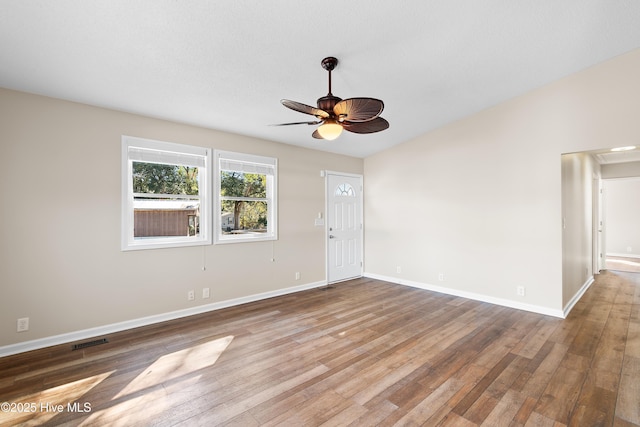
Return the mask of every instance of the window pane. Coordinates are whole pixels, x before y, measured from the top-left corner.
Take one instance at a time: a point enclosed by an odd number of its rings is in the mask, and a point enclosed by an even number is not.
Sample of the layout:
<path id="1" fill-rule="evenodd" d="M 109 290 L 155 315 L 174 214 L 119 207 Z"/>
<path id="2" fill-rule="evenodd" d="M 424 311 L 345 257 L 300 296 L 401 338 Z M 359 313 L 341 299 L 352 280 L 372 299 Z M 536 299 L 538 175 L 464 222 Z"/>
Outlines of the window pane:
<path id="1" fill-rule="evenodd" d="M 199 195 L 198 180 L 198 167 L 168 164 L 133 162 L 133 193 L 139 193 Z"/>
<path id="2" fill-rule="evenodd" d="M 191 236 L 199 236 L 200 231 L 199 226 L 200 204 L 200 200 L 184 200 L 172 198 L 151 199 L 147 198 L 137 197 L 134 200 L 134 239 L 140 239 L 154 237 Z"/>
<path id="3" fill-rule="evenodd" d="M 134 199 L 133 203 L 134 213 L 134 239 L 181 236 L 199 236 L 199 218 L 200 206 L 198 182 L 198 168 L 189 166 L 153 163 L 133 162 L 133 185 Z"/>
<path id="4" fill-rule="evenodd" d="M 354 197 L 356 196 L 353 187 L 348 183 L 342 183 L 336 187 L 335 194 L 335 196 Z"/>
<path id="5" fill-rule="evenodd" d="M 236 171 L 221 171 L 220 175 L 221 181 L 221 187 L 220 191 L 222 197 L 266 198 L 266 188 L 267 176 L 263 174 L 251 173 L 247 173 Z"/>
<path id="6" fill-rule="evenodd" d="M 221 203 L 221 229 L 223 235 L 229 235 L 259 233 L 267 233 L 267 202 L 261 201 L 253 201 L 223 200 Z"/>

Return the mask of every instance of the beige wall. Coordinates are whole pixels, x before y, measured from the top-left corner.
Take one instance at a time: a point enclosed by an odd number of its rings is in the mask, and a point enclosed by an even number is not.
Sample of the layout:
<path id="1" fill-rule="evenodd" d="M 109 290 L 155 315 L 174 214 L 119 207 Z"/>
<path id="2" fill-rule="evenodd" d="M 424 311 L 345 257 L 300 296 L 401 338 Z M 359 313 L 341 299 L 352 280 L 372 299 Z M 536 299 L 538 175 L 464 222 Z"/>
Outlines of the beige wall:
<path id="1" fill-rule="evenodd" d="M 180 310 L 324 281 L 325 277 L 324 228 L 314 226 L 314 220 L 324 209 L 324 181 L 319 172 L 325 169 L 355 173 L 363 173 L 363 160 L 290 146 L 256 139 L 48 98 L 0 89 L 0 184 L 2 188 L 2 219 L 0 223 L 1 249 L 0 347 Z M 121 138 L 122 134 L 171 142 L 277 157 L 279 162 L 279 241 L 120 252 L 120 172 Z M 16 334 L 16 318 L 30 317 L 30 331 Z M 212 298 L 207 300 L 200 298 L 203 287 L 211 288 Z M 196 290 L 196 302 L 187 301 L 187 291 Z M 301 280 L 295 280 L 295 272 L 301 272 Z"/>
<path id="2" fill-rule="evenodd" d="M 563 154 L 561 166 L 562 178 L 561 182 L 562 198 L 562 259 L 563 307 L 578 293 L 582 287 L 594 274 L 593 261 L 593 253 L 594 203 L 598 204 L 598 199 L 594 200 L 594 191 L 598 191 L 601 186 L 600 181 L 600 166 L 590 154 L 586 153 Z"/>
<path id="3" fill-rule="evenodd" d="M 638 143 L 640 138 L 640 78 L 640 49 L 601 64 L 365 159 L 365 271 L 369 275 L 417 284 L 443 287 L 454 293 L 472 293 L 489 300 L 496 299 L 561 312 L 570 300 L 572 292 L 582 286 L 583 278 L 571 276 L 570 283 L 563 282 L 563 254 L 561 154 Z M 526 297 L 516 296 L 517 285 L 526 287 Z M 444 281 L 439 280 L 439 273 L 444 273 Z"/>

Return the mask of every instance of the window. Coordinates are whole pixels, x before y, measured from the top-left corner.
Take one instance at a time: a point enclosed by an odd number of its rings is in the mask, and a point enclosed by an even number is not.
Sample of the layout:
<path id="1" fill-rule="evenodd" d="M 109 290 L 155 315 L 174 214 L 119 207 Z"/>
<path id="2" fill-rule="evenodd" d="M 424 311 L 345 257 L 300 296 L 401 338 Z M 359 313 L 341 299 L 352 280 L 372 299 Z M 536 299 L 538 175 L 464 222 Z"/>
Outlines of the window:
<path id="1" fill-rule="evenodd" d="M 211 197 L 209 187 L 211 166 L 211 149 L 150 140 L 126 136 L 122 136 L 122 250 L 143 249 L 211 244 Z"/>
<path id="2" fill-rule="evenodd" d="M 277 239 L 277 200 L 276 196 L 277 182 L 277 159 L 273 158 L 215 150 L 215 185 L 218 196 L 216 202 L 216 221 L 214 237 L 215 243 L 224 243 L 241 242 Z"/>
<path id="3" fill-rule="evenodd" d="M 342 197 L 354 197 L 356 196 L 353 188 L 349 183 L 342 183 L 336 187 L 335 194 L 335 196 Z"/>

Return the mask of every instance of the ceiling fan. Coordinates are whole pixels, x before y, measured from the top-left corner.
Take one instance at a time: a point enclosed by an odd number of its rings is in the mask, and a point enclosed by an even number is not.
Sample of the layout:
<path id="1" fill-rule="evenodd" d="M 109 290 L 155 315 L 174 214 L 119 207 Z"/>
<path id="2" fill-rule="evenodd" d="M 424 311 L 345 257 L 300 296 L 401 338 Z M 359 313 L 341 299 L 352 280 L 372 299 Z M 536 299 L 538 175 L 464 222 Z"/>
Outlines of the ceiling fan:
<path id="1" fill-rule="evenodd" d="M 321 124 L 311 135 L 317 139 L 334 140 L 345 130 L 355 133 L 364 134 L 379 132 L 388 128 L 389 124 L 385 119 L 379 116 L 384 108 L 384 102 L 378 99 L 361 97 L 342 99 L 333 95 L 331 91 L 331 72 L 338 65 L 338 60 L 334 57 L 328 57 L 323 59 L 321 63 L 323 68 L 328 71 L 329 90 L 327 95 L 317 100 L 317 108 L 291 100 L 282 99 L 281 103 L 286 107 L 299 112 L 315 116 L 318 120 L 314 121 L 287 123 L 276 125 L 281 126 L 304 124 L 311 125 Z"/>

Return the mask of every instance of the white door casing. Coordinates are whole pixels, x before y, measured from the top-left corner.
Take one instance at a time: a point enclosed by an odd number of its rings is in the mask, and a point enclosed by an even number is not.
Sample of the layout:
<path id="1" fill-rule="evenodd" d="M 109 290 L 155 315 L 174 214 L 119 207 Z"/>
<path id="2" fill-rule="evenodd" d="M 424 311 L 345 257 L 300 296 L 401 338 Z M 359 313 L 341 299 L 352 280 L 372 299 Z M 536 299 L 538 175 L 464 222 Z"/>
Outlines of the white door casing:
<path id="1" fill-rule="evenodd" d="M 362 276 L 363 219 L 362 176 L 356 175 L 326 172 L 327 196 L 327 278 L 328 284 Z"/>
<path id="2" fill-rule="evenodd" d="M 604 254 L 604 220 L 603 215 L 604 211 L 603 206 L 603 201 L 604 197 L 602 181 L 599 177 L 595 177 L 592 184 L 593 194 L 592 198 L 593 208 L 592 220 L 593 222 L 593 249 L 592 253 L 593 261 L 593 275 L 597 274 L 606 267 L 606 262 Z"/>

